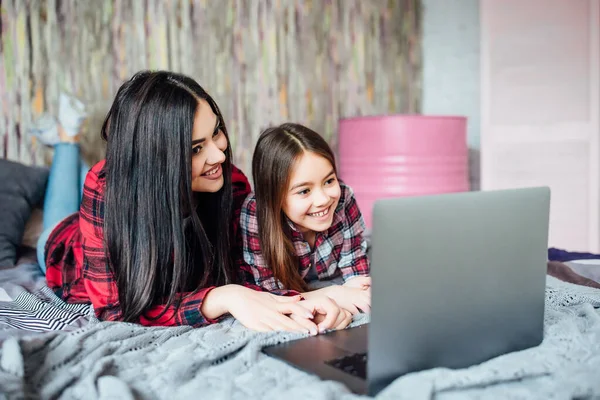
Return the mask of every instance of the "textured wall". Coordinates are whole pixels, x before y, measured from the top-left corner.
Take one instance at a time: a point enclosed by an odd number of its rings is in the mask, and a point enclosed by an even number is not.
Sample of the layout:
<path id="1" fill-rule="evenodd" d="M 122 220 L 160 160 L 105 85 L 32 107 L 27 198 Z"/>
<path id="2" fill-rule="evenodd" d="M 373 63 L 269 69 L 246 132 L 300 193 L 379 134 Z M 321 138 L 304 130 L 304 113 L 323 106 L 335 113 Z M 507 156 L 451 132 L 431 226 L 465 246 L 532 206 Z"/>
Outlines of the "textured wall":
<path id="1" fill-rule="evenodd" d="M 92 137 L 98 137 L 98 122 L 106 111 L 108 103 L 122 82 L 140 69 L 168 69 L 185 73 L 197 79 L 217 101 L 223 112 L 231 134 L 237 163 L 247 170 L 256 137 L 269 124 L 291 120 L 307 124 L 326 136 L 335 147 L 337 120 L 342 116 L 402 112 L 418 112 L 420 107 L 420 6 L 418 0 L 169 0 L 61 0 L 3 0 L 0 57 L 0 97 L 2 109 L 0 116 L 0 155 L 28 163 L 42 163 L 42 153 L 24 133 L 33 119 L 44 110 L 56 113 L 58 95 L 61 90 L 72 92 L 82 99 L 94 113 L 89 128 Z"/>

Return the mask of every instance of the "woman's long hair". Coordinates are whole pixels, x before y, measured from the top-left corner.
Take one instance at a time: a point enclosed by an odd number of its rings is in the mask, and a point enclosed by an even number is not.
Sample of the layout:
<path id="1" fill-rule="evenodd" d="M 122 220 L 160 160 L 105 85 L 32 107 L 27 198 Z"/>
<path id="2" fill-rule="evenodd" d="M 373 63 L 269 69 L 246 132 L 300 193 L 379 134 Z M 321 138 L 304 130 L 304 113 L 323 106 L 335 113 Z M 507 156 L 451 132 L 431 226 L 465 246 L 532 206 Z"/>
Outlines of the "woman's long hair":
<path id="1" fill-rule="evenodd" d="M 255 188 L 258 227 L 261 250 L 267 266 L 273 271 L 275 278 L 279 280 L 285 288 L 302 292 L 307 290 L 306 284 L 299 273 L 299 263 L 291 238 L 291 232 L 283 208 L 294 166 L 304 152 L 312 152 L 325 158 L 330 162 L 335 171 L 336 166 L 334 155 L 326 141 L 319 134 L 304 126 L 297 124 L 287 123 L 276 127 L 268 128 L 260 136 L 253 155 L 252 166 L 252 171 Z"/>
<path id="2" fill-rule="evenodd" d="M 228 142 L 223 165 L 224 187 L 216 193 L 194 193 L 191 188 L 192 138 L 194 120 L 200 99 L 206 100 L 219 120 L 222 131 L 227 136 L 225 125 L 219 109 L 214 101 L 198 83 L 186 76 L 166 71 L 151 72 L 144 71 L 138 73 L 121 86 L 102 127 L 102 136 L 107 142 L 105 203 L 103 212 L 106 251 L 117 283 L 122 320 L 136 322 L 152 305 L 167 304 L 162 313 L 154 318 L 160 318 L 171 305 L 178 307 L 181 299 L 177 293 L 192 292 L 208 285 L 221 285 L 231 282 L 235 275 L 230 254 L 232 192 L 231 185 L 231 149 Z"/>

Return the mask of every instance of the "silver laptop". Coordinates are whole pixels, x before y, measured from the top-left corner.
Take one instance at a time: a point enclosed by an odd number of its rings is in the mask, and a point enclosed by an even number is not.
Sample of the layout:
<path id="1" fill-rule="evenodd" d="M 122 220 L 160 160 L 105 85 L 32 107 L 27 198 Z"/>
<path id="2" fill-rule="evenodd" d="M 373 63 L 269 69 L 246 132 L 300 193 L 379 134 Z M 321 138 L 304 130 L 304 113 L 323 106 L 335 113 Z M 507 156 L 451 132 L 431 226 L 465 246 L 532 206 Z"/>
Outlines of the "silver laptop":
<path id="1" fill-rule="evenodd" d="M 539 345 L 543 338 L 544 298 L 548 240 L 550 189 L 543 187 L 495 191 L 476 192 L 378 200 L 374 207 L 371 263 L 372 289 L 372 307 L 371 322 L 367 325 L 285 343 L 263 349 L 265 353 L 326 379 L 341 381 L 355 393 L 375 395 L 398 377 L 407 373 L 438 367 L 462 368 L 477 364 L 499 355 Z"/>

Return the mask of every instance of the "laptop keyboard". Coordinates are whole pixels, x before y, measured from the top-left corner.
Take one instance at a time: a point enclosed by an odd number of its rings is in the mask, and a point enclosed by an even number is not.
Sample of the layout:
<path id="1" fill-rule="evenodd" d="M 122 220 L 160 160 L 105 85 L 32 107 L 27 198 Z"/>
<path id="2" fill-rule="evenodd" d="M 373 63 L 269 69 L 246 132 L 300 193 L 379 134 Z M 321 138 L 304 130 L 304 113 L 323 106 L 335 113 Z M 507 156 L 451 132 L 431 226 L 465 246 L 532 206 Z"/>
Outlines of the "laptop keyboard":
<path id="1" fill-rule="evenodd" d="M 367 353 L 358 353 L 328 361 L 325 363 L 342 371 L 355 376 L 363 379 L 367 379 L 367 373 L 366 369 L 367 365 Z"/>

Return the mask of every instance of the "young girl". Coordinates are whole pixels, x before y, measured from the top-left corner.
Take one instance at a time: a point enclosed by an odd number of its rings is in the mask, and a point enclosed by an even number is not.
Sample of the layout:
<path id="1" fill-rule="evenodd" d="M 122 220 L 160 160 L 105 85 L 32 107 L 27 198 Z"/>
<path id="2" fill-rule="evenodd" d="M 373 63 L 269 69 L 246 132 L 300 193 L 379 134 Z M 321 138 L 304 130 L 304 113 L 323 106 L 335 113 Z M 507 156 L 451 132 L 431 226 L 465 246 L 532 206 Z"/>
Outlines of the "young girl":
<path id="1" fill-rule="evenodd" d="M 370 312 L 370 292 L 369 263 L 366 254 L 366 242 L 362 236 L 365 226 L 351 188 L 338 180 L 333 152 L 321 135 L 301 125 L 288 123 L 264 131 L 260 136 L 253 155 L 252 171 L 256 192 L 248 196 L 242 207 L 240 224 L 242 232 L 245 267 L 251 272 L 257 285 L 271 291 L 291 289 L 303 293 L 305 298 L 326 296 L 334 300 L 343 308 L 355 314 L 360 310 Z M 307 293 L 310 282 L 335 279 L 340 277 L 345 281 L 344 286 L 334 285 Z"/>
<path id="2" fill-rule="evenodd" d="M 40 265 L 45 272 L 49 287 L 66 301 L 92 303 L 96 314 L 102 320 L 137 322 L 146 325 L 183 325 L 200 326 L 214 322 L 229 313 L 250 329 L 312 331 L 345 327 L 350 320 L 334 302 L 303 300 L 299 296 L 284 297 L 257 290 L 240 270 L 241 244 L 236 240 L 241 205 L 250 189 L 247 179 L 231 162 L 231 150 L 223 118 L 214 100 L 190 77 L 165 71 L 145 72 L 137 74 L 121 86 L 102 128 L 102 136 L 107 142 L 107 158 L 91 168 L 85 180 L 80 207 L 79 183 L 75 172 L 79 166 L 77 136 L 61 118 L 56 139 L 47 142 L 56 146 L 47 192 L 44 223 L 46 232 L 38 244 Z"/>

